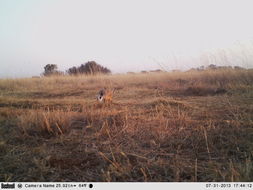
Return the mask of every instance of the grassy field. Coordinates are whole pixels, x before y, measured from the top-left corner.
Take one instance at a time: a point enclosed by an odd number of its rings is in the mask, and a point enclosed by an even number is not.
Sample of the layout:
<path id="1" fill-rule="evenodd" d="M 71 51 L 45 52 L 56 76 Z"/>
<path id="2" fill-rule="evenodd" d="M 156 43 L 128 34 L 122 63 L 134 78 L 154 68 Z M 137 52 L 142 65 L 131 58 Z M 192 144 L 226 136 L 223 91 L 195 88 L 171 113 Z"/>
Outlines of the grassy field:
<path id="1" fill-rule="evenodd" d="M 14 79 L 0 79 L 0 181 L 153 181 L 166 182 L 187 181 L 193 182 L 200 181 L 253 181 L 253 70 L 234 70 L 221 70 L 197 72 L 137 74 L 99 76 L 59 77 Z M 103 105 L 96 102 L 96 94 L 102 87 L 115 88 L 114 101 L 108 105 Z"/>

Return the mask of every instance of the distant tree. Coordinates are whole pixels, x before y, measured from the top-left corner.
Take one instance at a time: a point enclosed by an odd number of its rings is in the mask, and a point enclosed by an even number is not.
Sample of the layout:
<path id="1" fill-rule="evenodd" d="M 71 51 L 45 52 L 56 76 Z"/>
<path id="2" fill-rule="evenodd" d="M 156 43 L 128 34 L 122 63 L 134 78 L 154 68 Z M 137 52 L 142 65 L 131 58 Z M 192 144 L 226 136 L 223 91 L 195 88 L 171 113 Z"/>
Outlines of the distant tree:
<path id="1" fill-rule="evenodd" d="M 217 69 L 222 70 L 228 70 L 231 69 L 229 70 L 233 69 L 232 66 L 217 66 Z"/>
<path id="2" fill-rule="evenodd" d="M 44 72 L 41 74 L 44 76 L 60 75 L 63 75 L 64 73 L 60 71 L 57 70 L 57 68 L 58 68 L 56 64 L 47 64 L 44 68 Z"/>
<path id="3" fill-rule="evenodd" d="M 109 69 L 98 64 L 94 61 L 90 61 L 84 64 L 80 64 L 82 65 L 78 67 L 73 67 L 68 69 L 66 72 L 70 75 L 84 74 L 89 75 L 102 74 L 100 73 L 107 74 L 111 73 L 111 71 Z"/>
<path id="4" fill-rule="evenodd" d="M 78 68 L 74 66 L 75 67 L 69 68 L 66 72 L 68 73 L 66 74 L 73 75 L 77 75 L 79 73 Z"/>
<path id="5" fill-rule="evenodd" d="M 154 72 L 152 73 L 156 72 L 154 73 L 159 72 L 164 72 L 162 70 L 158 69 L 154 70 L 150 70 L 149 72 Z"/>
<path id="6" fill-rule="evenodd" d="M 238 66 L 234 66 L 234 69 L 237 70 L 245 70 L 245 68 Z"/>
<path id="7" fill-rule="evenodd" d="M 207 69 L 213 70 L 217 69 L 217 66 L 213 64 L 209 64 L 211 65 L 208 65 Z"/>
<path id="8" fill-rule="evenodd" d="M 203 71 L 205 68 L 203 65 L 197 68 L 198 71 Z"/>

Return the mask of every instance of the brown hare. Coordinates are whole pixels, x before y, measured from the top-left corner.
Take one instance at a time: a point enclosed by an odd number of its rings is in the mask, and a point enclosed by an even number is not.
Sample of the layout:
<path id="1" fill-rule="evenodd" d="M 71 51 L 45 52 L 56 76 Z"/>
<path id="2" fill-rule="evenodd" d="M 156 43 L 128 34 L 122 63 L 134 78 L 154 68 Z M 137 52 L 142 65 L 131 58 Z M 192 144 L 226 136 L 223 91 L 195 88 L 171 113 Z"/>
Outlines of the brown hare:
<path id="1" fill-rule="evenodd" d="M 114 90 L 103 88 L 105 89 L 101 89 L 98 94 L 97 97 L 97 101 L 103 103 L 111 103 L 112 101 L 113 95 L 115 90 L 113 89 Z"/>

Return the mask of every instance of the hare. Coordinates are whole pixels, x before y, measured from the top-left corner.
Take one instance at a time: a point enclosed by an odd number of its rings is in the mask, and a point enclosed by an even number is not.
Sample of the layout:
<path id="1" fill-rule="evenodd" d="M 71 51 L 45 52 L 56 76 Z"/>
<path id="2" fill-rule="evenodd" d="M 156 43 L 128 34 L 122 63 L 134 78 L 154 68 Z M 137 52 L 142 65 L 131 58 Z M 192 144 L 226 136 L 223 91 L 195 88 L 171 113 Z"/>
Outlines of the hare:
<path id="1" fill-rule="evenodd" d="M 114 89 L 112 90 L 104 88 L 105 89 L 101 89 L 98 94 L 97 97 L 98 102 L 105 103 L 111 103 L 112 101 L 113 95 L 115 90 Z"/>

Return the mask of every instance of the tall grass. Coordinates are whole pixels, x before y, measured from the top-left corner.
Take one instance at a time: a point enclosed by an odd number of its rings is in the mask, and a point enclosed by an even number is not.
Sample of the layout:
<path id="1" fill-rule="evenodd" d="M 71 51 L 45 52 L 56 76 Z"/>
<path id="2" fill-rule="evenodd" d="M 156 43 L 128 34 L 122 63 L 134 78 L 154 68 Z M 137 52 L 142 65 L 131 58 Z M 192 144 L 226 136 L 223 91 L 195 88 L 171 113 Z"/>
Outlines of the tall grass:
<path id="1" fill-rule="evenodd" d="M 253 70 L 240 70 L 227 69 L 223 70 L 208 70 L 200 72 L 198 71 L 169 73 L 165 72 L 161 73 L 135 74 L 132 75 L 128 74 L 106 75 L 85 76 L 59 76 L 51 77 L 35 78 L 13 79 L 0 79 L 0 88 L 2 91 L 9 90 L 7 91 L 21 90 L 25 91 L 34 90 L 51 90 L 65 88 L 72 88 L 79 89 L 77 88 L 91 89 L 98 88 L 109 85 L 114 87 L 133 86 L 137 86 L 142 84 L 149 85 L 153 85 L 159 82 L 174 81 L 181 82 L 185 82 L 195 84 L 215 85 L 221 87 L 225 86 L 238 85 L 247 85 L 252 83 L 253 79 Z"/>
<path id="2" fill-rule="evenodd" d="M 163 73 L 97 76 L 59 77 L 6 80 L 0 80 L 1 95 L 0 100 L 0 156 L 1 160 L 0 169 L 0 180 L 5 181 L 170 181 L 252 181 L 253 172 L 252 161 L 253 152 L 252 133 L 253 119 L 252 94 L 253 71 L 218 70 L 212 71 L 177 73 Z M 117 90 L 112 104 L 106 105 L 98 104 L 95 100 L 95 96 L 99 89 L 109 86 Z"/>

